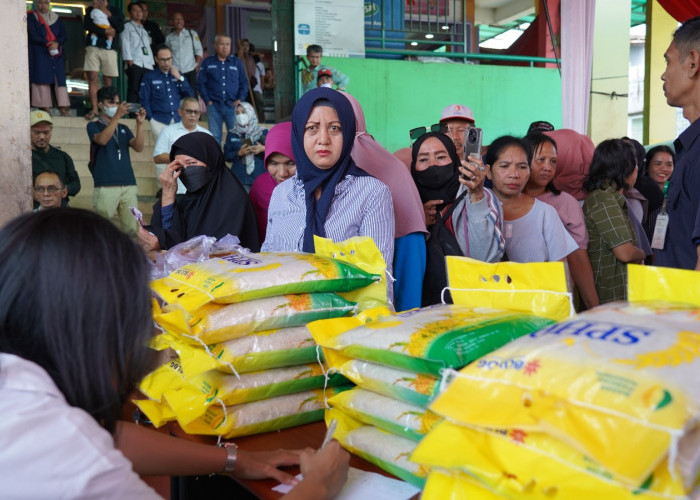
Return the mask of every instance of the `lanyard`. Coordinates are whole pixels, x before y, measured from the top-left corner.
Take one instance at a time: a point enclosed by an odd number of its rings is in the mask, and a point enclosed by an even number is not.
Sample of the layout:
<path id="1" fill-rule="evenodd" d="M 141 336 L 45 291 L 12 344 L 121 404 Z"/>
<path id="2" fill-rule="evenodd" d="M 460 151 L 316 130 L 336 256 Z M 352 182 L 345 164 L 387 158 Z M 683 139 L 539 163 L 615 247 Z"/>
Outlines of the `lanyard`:
<path id="1" fill-rule="evenodd" d="M 662 206 L 661 213 L 667 213 L 667 205 L 668 195 L 669 181 L 666 181 L 664 185 L 663 192 L 664 199 L 663 200 Z"/>

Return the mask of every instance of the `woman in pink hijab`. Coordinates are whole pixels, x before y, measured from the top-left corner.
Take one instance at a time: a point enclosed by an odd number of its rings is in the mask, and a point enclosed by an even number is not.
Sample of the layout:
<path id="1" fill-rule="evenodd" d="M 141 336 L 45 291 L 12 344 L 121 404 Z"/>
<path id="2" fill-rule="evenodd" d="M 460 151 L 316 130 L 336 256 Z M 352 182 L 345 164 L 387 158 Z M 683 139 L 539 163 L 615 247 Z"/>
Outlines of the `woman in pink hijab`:
<path id="1" fill-rule="evenodd" d="M 267 171 L 256 178 L 250 190 L 250 198 L 256 213 L 261 245 L 265 238 L 267 223 L 268 209 L 273 190 L 277 185 L 295 174 L 296 168 L 291 142 L 292 122 L 281 122 L 271 128 L 266 138 L 264 160 Z"/>
<path id="2" fill-rule="evenodd" d="M 364 113 L 358 101 L 351 94 L 343 93 L 352 105 L 356 120 L 356 132 L 354 144 L 351 154 L 353 160 L 359 167 L 388 186 L 392 196 L 395 218 L 395 238 L 393 267 L 394 275 L 394 305 L 397 312 L 421 306 L 421 294 L 426 262 L 426 252 L 425 237 L 427 233 L 422 202 L 409 171 L 403 163 L 377 142 L 367 133 Z"/>
<path id="3" fill-rule="evenodd" d="M 558 189 L 568 193 L 581 202 L 586 198 L 583 188 L 583 182 L 588 178 L 589 170 L 595 148 L 591 139 L 587 136 L 570 129 L 561 129 L 544 133 L 554 139 L 557 145 L 557 170 L 554 178 L 554 182 Z"/>

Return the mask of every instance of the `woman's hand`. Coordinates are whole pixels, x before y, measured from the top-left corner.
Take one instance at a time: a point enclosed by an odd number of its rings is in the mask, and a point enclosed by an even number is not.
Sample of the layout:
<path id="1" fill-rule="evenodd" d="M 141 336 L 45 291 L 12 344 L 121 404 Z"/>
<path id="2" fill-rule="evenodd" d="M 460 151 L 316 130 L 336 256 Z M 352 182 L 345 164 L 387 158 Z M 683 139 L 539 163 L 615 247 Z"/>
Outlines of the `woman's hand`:
<path id="1" fill-rule="evenodd" d="M 265 150 L 265 146 L 259 143 L 256 143 L 256 144 L 249 147 L 249 151 L 253 154 L 259 154 L 264 152 Z"/>
<path id="2" fill-rule="evenodd" d="M 48 50 L 56 50 L 60 47 L 59 46 L 58 42 L 53 41 L 48 44 Z"/>
<path id="3" fill-rule="evenodd" d="M 467 160 L 462 160 L 459 168 L 460 174 L 459 181 L 469 189 L 469 195 L 472 203 L 480 201 L 484 196 L 484 183 L 486 175 L 486 170 L 480 157 L 470 154 Z"/>
<path id="4" fill-rule="evenodd" d="M 253 146 L 245 144 L 243 145 L 242 145 L 238 152 L 238 156 L 241 157 L 251 154 L 250 148 Z"/>
<path id="5" fill-rule="evenodd" d="M 277 469 L 281 466 L 291 466 L 299 464 L 302 453 L 314 450 L 295 450 L 249 451 L 238 449 L 236 464 L 232 475 L 242 479 L 251 479 L 255 480 L 268 478 L 272 478 L 282 483 L 290 485 L 296 485 L 299 481 L 294 477 L 288 473 Z"/>
<path id="6" fill-rule="evenodd" d="M 320 499 L 328 499 L 334 497 L 346 482 L 349 466 L 349 453 L 343 450 L 338 442 L 334 440 L 318 451 L 306 450 L 300 454 L 300 467 L 303 478 L 302 482 L 289 493 L 289 498 Z"/>
<path id="7" fill-rule="evenodd" d="M 138 233 L 139 243 L 143 250 L 147 252 L 156 251 L 162 250 L 157 237 L 139 225 L 138 229 Z"/>
<path id="8" fill-rule="evenodd" d="M 159 179 L 162 186 L 161 207 L 168 206 L 175 202 L 175 196 L 177 192 L 177 180 L 181 172 L 183 167 L 178 160 L 175 160 L 167 165 L 165 169 L 159 174 Z"/>
<path id="9" fill-rule="evenodd" d="M 443 204 L 443 200 L 429 200 L 423 204 L 425 217 L 426 226 L 431 226 L 436 222 L 437 206 Z"/>

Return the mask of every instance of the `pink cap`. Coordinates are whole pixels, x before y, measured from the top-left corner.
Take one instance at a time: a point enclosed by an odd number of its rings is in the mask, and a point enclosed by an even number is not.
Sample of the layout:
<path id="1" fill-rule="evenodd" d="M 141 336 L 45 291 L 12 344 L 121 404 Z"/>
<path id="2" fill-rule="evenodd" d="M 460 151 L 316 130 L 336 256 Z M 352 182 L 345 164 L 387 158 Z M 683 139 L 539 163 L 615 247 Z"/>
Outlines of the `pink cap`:
<path id="1" fill-rule="evenodd" d="M 472 111 L 469 107 L 458 104 L 453 104 L 444 108 L 442 111 L 440 122 L 451 119 L 463 119 L 475 123 L 475 120 Z"/>
<path id="2" fill-rule="evenodd" d="M 281 122 L 272 127 L 269 131 L 265 141 L 265 150 L 264 161 L 266 165 L 269 156 L 274 153 L 280 153 L 294 160 L 294 156 L 291 143 L 292 129 L 292 122 Z"/>

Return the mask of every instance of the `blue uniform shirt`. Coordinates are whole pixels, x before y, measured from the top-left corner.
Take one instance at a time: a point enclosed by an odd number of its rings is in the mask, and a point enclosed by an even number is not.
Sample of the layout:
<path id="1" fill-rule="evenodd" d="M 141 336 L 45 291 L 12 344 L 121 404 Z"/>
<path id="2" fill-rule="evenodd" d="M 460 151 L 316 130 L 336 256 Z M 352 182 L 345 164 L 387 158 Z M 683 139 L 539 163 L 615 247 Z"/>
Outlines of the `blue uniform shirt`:
<path id="1" fill-rule="evenodd" d="M 230 55 L 223 62 L 215 55 L 204 59 L 200 66 L 197 85 L 201 96 L 205 103 L 214 102 L 230 104 L 237 100 L 244 101 L 247 95 L 249 87 L 243 64 L 237 57 Z"/>
<path id="2" fill-rule="evenodd" d="M 170 74 L 165 74 L 159 69 L 155 69 L 145 74 L 141 82 L 139 94 L 141 104 L 147 112 L 147 119 L 153 118 L 159 122 L 168 124 L 173 120 L 177 123 L 181 119 L 177 111 L 182 98 L 194 96 L 194 93 L 186 79 L 182 81 L 177 80 Z"/>

